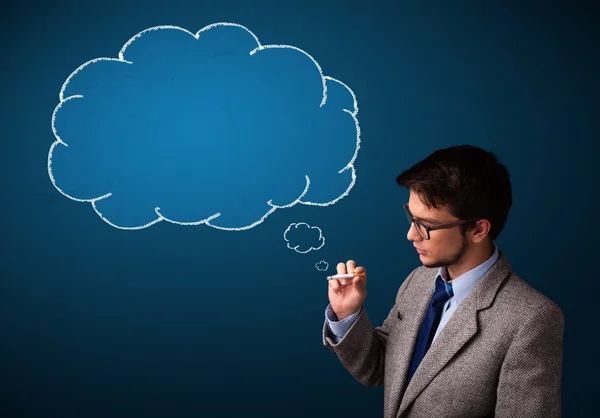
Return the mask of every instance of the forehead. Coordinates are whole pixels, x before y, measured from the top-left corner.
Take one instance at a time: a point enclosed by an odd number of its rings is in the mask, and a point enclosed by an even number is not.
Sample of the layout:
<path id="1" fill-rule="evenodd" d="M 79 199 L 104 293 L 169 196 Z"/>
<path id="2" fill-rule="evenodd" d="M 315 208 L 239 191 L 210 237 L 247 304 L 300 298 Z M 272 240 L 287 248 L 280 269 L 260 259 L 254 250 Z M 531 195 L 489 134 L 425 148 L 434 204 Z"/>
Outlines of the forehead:
<path id="1" fill-rule="evenodd" d="M 425 219 L 438 220 L 443 221 L 448 219 L 453 218 L 445 205 L 439 208 L 433 208 L 435 207 L 428 208 L 421 200 L 417 194 L 411 191 L 408 203 L 409 209 L 412 214 L 417 218 Z"/>

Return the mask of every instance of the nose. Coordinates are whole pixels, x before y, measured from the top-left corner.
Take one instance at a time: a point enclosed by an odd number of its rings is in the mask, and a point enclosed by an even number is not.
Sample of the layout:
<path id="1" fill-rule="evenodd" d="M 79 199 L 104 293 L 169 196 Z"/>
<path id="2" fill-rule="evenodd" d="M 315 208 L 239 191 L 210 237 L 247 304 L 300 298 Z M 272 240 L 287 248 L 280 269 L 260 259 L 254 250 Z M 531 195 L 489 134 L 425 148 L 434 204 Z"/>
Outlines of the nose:
<path id="1" fill-rule="evenodd" d="M 407 239 L 410 241 L 418 241 L 423 240 L 423 239 L 416 229 L 416 228 L 413 221 L 410 225 L 407 235 Z"/>

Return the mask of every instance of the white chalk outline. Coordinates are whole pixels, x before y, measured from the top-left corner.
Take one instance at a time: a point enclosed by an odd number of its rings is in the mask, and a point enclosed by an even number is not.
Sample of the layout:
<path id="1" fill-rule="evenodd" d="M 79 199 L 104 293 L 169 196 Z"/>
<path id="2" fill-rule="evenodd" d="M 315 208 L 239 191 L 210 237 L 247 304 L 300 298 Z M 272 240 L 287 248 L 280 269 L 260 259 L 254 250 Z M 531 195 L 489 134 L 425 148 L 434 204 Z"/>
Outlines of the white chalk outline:
<path id="1" fill-rule="evenodd" d="M 322 260 L 315 264 L 315 268 L 319 271 L 327 271 L 329 267 L 329 263 L 324 260 Z M 325 269 L 323 270 L 319 269 L 318 265 L 321 263 L 325 263 Z"/>
<path id="2" fill-rule="evenodd" d="M 172 223 L 180 225 L 197 225 L 204 224 L 216 229 L 231 231 L 247 230 L 261 223 L 272 213 L 277 209 L 292 207 L 298 203 L 306 205 L 319 206 L 330 206 L 349 194 L 356 181 L 356 175 L 354 163 L 360 148 L 360 127 L 357 119 L 358 107 L 355 94 L 345 83 L 328 76 L 324 76 L 321 67 L 311 55 L 299 48 L 288 45 L 261 45 L 255 34 L 243 25 L 227 22 L 219 22 L 204 27 L 195 34 L 181 27 L 169 25 L 160 25 L 143 30 L 128 40 L 120 50 L 117 58 L 102 57 L 93 59 L 83 64 L 70 74 L 64 82 L 59 95 L 60 102 L 53 111 L 52 118 L 52 130 L 56 140 L 50 147 L 48 157 L 48 173 L 54 187 L 62 194 L 70 199 L 80 202 L 90 202 L 95 212 L 107 223 L 116 228 L 126 230 L 137 230 L 146 228 L 163 220 Z M 342 109 L 351 115 L 355 122 L 357 137 L 355 152 L 349 163 L 337 173 L 340 174 L 348 169 L 352 169 L 352 181 L 345 192 L 333 200 L 325 203 L 319 203 L 301 200 L 309 190 L 310 182 L 309 176 L 305 175 L 306 185 L 304 190 L 297 199 L 288 205 L 280 206 L 272 204 L 272 199 L 266 203 L 272 207 L 257 221 L 244 227 L 229 228 L 213 225 L 209 222 L 222 214 L 218 212 L 200 221 L 188 222 L 181 222 L 168 219 L 159 212 L 160 207 L 154 208 L 158 218 L 142 226 L 128 227 L 119 226 L 110 222 L 97 208 L 95 202 L 110 197 L 112 192 L 92 199 L 78 199 L 67 194 L 58 187 L 52 174 L 52 153 L 57 144 L 68 146 L 59 136 L 55 127 L 56 114 L 63 104 L 69 100 L 84 98 L 80 93 L 64 98 L 64 92 L 72 77 L 87 66 L 99 61 L 118 61 L 129 64 L 133 63 L 124 59 L 125 50 L 133 41 L 149 31 L 165 29 L 174 29 L 183 31 L 198 39 L 201 33 L 217 26 L 234 26 L 245 30 L 257 41 L 258 47 L 248 53 L 253 56 L 259 50 L 274 48 L 284 48 L 293 49 L 304 54 L 311 59 L 318 69 L 322 79 L 323 87 L 323 97 L 320 108 L 327 102 L 327 81 L 337 82 L 347 89 L 353 97 L 353 110 Z"/>
<path id="3" fill-rule="evenodd" d="M 309 252 L 312 250 L 318 250 L 323 247 L 325 243 L 325 239 L 322 234 L 322 230 L 316 226 L 311 227 L 311 226 L 304 222 L 298 223 L 291 223 L 284 232 L 283 236 L 285 241 L 288 242 L 287 247 L 290 249 L 294 249 L 296 252 L 304 254 Z M 305 225 L 311 229 L 319 229 L 319 241 L 323 240 L 322 244 L 316 248 L 311 246 L 310 250 L 304 251 L 298 251 L 297 249 L 300 245 L 293 247 L 290 246 L 289 241 L 286 234 L 290 231 L 293 225 L 297 230 L 298 225 Z"/>

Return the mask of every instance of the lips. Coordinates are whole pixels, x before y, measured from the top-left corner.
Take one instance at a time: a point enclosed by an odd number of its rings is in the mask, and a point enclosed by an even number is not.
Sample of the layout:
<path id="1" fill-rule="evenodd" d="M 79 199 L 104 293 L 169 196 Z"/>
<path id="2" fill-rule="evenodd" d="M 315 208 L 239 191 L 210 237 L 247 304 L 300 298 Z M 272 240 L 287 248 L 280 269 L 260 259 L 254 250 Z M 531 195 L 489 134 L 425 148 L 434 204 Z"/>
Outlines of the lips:
<path id="1" fill-rule="evenodd" d="M 415 246 L 416 251 L 420 254 L 424 254 L 427 252 L 424 250 L 422 250 L 416 247 Z"/>

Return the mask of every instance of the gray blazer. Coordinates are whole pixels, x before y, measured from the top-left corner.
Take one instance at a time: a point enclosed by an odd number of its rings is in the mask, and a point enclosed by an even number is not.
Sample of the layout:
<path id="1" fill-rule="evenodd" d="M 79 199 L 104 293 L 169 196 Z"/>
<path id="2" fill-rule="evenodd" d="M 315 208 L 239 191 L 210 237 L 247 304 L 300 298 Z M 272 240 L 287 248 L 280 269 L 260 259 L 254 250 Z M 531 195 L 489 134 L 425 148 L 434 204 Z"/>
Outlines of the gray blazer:
<path id="1" fill-rule="evenodd" d="M 384 385 L 384 418 L 448 417 L 465 418 L 472 417 L 549 418 L 561 416 L 561 387 L 564 321 L 563 312 L 556 304 L 525 282 L 513 272 L 504 254 L 500 251 L 499 258 L 458 307 L 426 354 L 408 385 L 406 383 L 412 355 L 421 323 L 425 316 L 433 291 L 438 269 L 421 266 L 412 271 L 400 287 L 393 307 L 381 326 L 373 327 L 363 306 L 358 317 L 341 340 L 336 344 L 325 320 L 322 333 L 323 344 L 335 353 L 346 369 L 362 384 L 368 386 Z"/>

